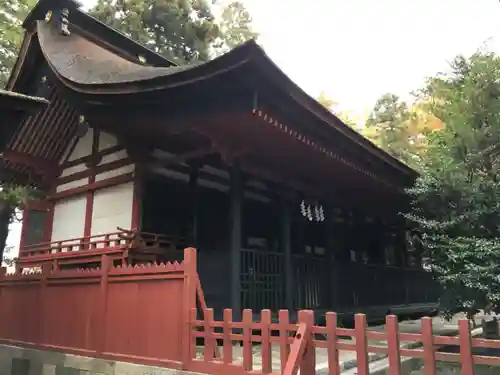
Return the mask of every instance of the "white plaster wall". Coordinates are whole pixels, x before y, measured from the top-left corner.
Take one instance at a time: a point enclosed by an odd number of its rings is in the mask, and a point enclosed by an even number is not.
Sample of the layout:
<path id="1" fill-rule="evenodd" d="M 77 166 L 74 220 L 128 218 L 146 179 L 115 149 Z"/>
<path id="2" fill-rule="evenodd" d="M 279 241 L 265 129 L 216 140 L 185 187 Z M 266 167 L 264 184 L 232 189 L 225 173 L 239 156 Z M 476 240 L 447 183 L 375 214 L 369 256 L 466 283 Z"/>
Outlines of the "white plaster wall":
<path id="1" fill-rule="evenodd" d="M 56 188 L 56 192 L 62 192 L 71 189 L 83 186 L 88 184 L 89 180 L 88 176 L 87 178 L 85 178 L 73 181 L 63 184 L 57 186 Z"/>
<path id="2" fill-rule="evenodd" d="M 63 170 L 61 173 L 61 177 L 65 177 L 73 174 L 85 171 L 87 168 L 87 166 L 83 163 L 82 163 L 74 166 L 63 169 Z"/>
<path id="3" fill-rule="evenodd" d="M 99 164 L 100 165 L 105 164 L 119 160 L 126 158 L 128 155 L 125 149 L 118 151 L 108 155 L 104 155 L 101 160 Z"/>
<path id="4" fill-rule="evenodd" d="M 95 180 L 99 181 L 115 177 L 133 172 L 135 168 L 135 164 L 131 164 L 116 169 L 97 174 Z"/>
<path id="5" fill-rule="evenodd" d="M 118 141 L 117 141 L 116 137 L 108 133 L 100 131 L 99 140 L 98 150 L 101 151 L 114 146 L 118 145 Z"/>
<path id="6" fill-rule="evenodd" d="M 88 132 L 82 137 L 78 141 L 74 149 L 68 159 L 70 161 L 83 157 L 90 155 L 92 153 L 93 133 L 93 129 L 89 128 Z"/>
<path id="7" fill-rule="evenodd" d="M 93 235 L 107 233 L 116 231 L 117 227 L 126 228 L 130 228 L 132 218 L 133 196 L 134 184 L 132 182 L 127 183 L 107 188 L 96 191 L 94 197 L 91 233 Z"/>
<path id="8" fill-rule="evenodd" d="M 60 241 L 83 236 L 84 232 L 85 213 L 86 205 L 86 194 L 61 200 L 55 204 L 53 226 L 52 230 L 51 241 Z"/>
<path id="9" fill-rule="evenodd" d="M 111 232 L 115 232 L 117 226 L 129 228 L 131 224 L 133 200 L 133 182 L 100 190 L 94 193 L 91 234 L 99 234 Z M 84 229 L 87 194 L 82 194 L 76 197 L 67 198 L 56 203 L 55 208 L 52 235 L 51 241 L 60 241 L 84 236 Z M 93 129 L 89 129 L 86 135 L 79 139 L 76 145 L 68 158 L 69 162 L 92 154 Z M 134 164 L 101 173 L 96 176 L 96 181 L 99 181 L 135 171 Z M 101 132 L 99 138 L 99 149 L 103 150 L 117 145 L 117 140 L 113 135 Z M 56 187 L 56 192 L 61 192 L 74 188 L 87 185 L 90 178 L 82 178 Z M 102 157 L 100 165 L 126 158 L 128 154 L 124 149 Z M 61 177 L 69 176 L 87 170 L 87 166 L 83 163 L 65 169 L 61 172 Z"/>

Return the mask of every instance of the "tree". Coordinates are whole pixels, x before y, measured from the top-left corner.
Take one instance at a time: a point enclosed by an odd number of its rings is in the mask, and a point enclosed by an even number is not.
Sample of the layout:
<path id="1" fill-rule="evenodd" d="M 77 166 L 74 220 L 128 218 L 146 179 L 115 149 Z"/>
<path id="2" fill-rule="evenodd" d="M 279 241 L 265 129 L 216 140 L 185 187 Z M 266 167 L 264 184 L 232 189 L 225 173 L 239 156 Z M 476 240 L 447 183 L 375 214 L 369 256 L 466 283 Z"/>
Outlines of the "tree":
<path id="1" fill-rule="evenodd" d="M 11 267 L 15 265 L 17 258 L 12 253 L 14 249 L 14 247 L 12 246 L 8 246 L 6 247 L 5 247 L 3 255 L 3 264 L 7 265 L 5 266 Z"/>
<path id="2" fill-rule="evenodd" d="M 251 39 L 257 39 L 258 35 L 253 28 L 253 21 L 250 14 L 241 1 L 235 1 L 225 6 L 221 13 L 220 30 L 222 36 L 223 46 L 223 50 L 227 49 L 229 50 Z"/>
<path id="3" fill-rule="evenodd" d="M 441 130 L 444 126 L 444 122 L 431 113 L 428 99 L 422 98 L 417 98 L 416 102 L 410 106 L 394 94 L 384 94 L 377 101 L 366 123 L 364 134 L 380 147 L 393 156 L 397 158 L 411 167 L 418 169 L 427 147 L 427 136 L 432 132 Z"/>
<path id="4" fill-rule="evenodd" d="M 491 53 L 479 52 L 468 58 L 459 55 L 451 65 L 451 73 L 430 79 L 422 94 L 427 100 L 432 113 L 446 125 L 443 130 L 429 135 L 426 157 L 422 167 L 422 173 L 415 186 L 408 191 L 413 200 L 412 209 L 406 216 L 421 234 L 425 252 L 426 262 L 443 286 L 442 306 L 448 314 L 484 306 L 487 299 L 500 301 L 500 228 L 498 224 L 500 207 L 500 58 Z"/>
<path id="5" fill-rule="evenodd" d="M 11 70 L 15 62 L 24 31 L 21 26 L 24 19 L 30 10 L 35 4 L 37 0 L 14 0 L 10 1 L 4 0 L 0 0 L 0 88 L 4 87 L 10 75 Z"/>
<path id="6" fill-rule="evenodd" d="M 410 112 L 406 103 L 401 101 L 399 97 L 393 94 L 383 94 L 377 101 L 366 123 L 366 128 L 376 130 L 371 133 L 373 141 L 387 152 L 398 159 L 408 164 L 412 164 L 413 148 L 413 140 L 410 135 L 409 122 L 411 117 Z"/>
<path id="7" fill-rule="evenodd" d="M 0 87 L 4 87 L 10 75 L 11 70 L 16 60 L 20 44 L 24 31 L 21 26 L 22 22 L 36 2 L 36 0 L 0 0 Z M 12 185 L 3 185 L 0 194 L 0 260 L 2 260 L 9 231 L 9 226 L 16 218 L 15 213 L 17 208 L 21 206 L 28 194 L 28 190 L 18 186 Z"/>
<path id="8" fill-rule="evenodd" d="M 347 125 L 354 129 L 359 130 L 358 125 L 354 118 L 344 111 L 338 110 L 338 102 L 332 99 L 322 90 L 316 99 L 321 105 L 322 105 L 335 115 Z"/>
<path id="9" fill-rule="evenodd" d="M 95 17 L 107 24 L 121 31 L 128 36 L 155 51 L 181 64 L 198 60 L 205 61 L 209 59 L 211 45 L 219 38 L 220 31 L 209 6 L 205 1 L 199 0 L 183 1 L 161 0 L 99 0 L 91 12 Z"/>
<path id="10" fill-rule="evenodd" d="M 97 18 L 158 53 L 180 64 L 184 64 L 199 61 L 206 61 L 222 51 L 232 48 L 238 44 L 258 35 L 251 29 L 251 17 L 241 2 L 234 2 L 225 7 L 222 12 L 221 23 L 217 20 L 210 5 L 204 0 L 99 0 L 97 4 L 90 12 Z"/>
<path id="11" fill-rule="evenodd" d="M 7 238 L 9 233 L 9 228 L 12 223 L 18 220 L 16 212 L 19 208 L 21 208 L 31 194 L 31 190 L 24 187 L 9 184 L 5 184 L 0 192 L 0 260 L 4 261 L 9 259 L 5 259 Z"/>

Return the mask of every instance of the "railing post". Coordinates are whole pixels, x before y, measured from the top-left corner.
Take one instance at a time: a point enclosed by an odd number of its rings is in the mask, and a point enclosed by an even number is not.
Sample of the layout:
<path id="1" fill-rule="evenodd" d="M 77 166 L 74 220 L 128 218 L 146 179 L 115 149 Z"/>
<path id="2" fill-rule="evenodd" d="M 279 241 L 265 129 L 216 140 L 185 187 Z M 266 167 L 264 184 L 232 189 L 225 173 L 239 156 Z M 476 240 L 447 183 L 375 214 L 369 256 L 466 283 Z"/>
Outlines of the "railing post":
<path id="1" fill-rule="evenodd" d="M 44 324 L 46 319 L 47 291 L 47 280 L 50 273 L 51 265 L 50 263 L 44 263 L 41 267 L 40 290 L 40 302 L 39 300 L 40 305 L 39 326 L 38 344 L 44 344 L 44 339 L 45 341 L 44 334 L 45 336 L 44 328 Z"/>
<path id="2" fill-rule="evenodd" d="M 428 317 L 424 317 L 421 321 L 422 331 L 422 341 L 424 348 L 424 375 L 436 375 L 436 366 L 435 353 L 433 331 L 432 322 L 432 318 Z"/>
<path id="3" fill-rule="evenodd" d="M 366 333 L 367 325 L 366 315 L 362 314 L 355 314 L 355 331 L 356 347 L 356 351 L 358 367 L 357 375 L 369 375 L 369 365 L 368 356 L 367 341 L 367 337 Z"/>
<path id="4" fill-rule="evenodd" d="M 190 313 L 191 309 L 196 308 L 196 292 L 198 275 L 197 274 L 197 262 L 196 249 L 192 248 L 186 248 L 184 251 L 184 258 L 183 262 L 184 268 L 183 303 L 182 324 L 184 328 L 182 331 L 182 365 L 184 370 L 192 360 L 191 355 L 192 352 L 191 347 L 192 343 L 191 336 L 191 328 L 192 330 Z"/>
<path id="5" fill-rule="evenodd" d="M 312 341 L 312 331 L 314 320 L 314 316 L 312 311 L 299 311 L 297 329 L 282 375 L 297 375 L 299 368 L 302 375 L 311 375 L 315 374 L 315 366 L 314 361 L 311 361 L 311 346 L 312 348 L 312 355 L 315 355 L 314 347 Z M 308 350 L 310 354 L 306 354 Z"/>
<path id="6" fill-rule="evenodd" d="M 252 371 L 253 367 L 253 355 L 252 348 L 253 344 L 252 339 L 252 331 L 253 315 L 252 310 L 248 309 L 244 309 L 242 317 L 243 327 L 243 367 L 245 371 Z"/>
<path id="7" fill-rule="evenodd" d="M 288 342 L 289 334 L 289 324 L 290 326 L 289 311 L 287 310 L 280 310 L 278 315 L 280 328 L 279 327 L 280 348 L 280 352 L 281 372 L 283 373 L 289 356 L 290 350 Z"/>
<path id="8" fill-rule="evenodd" d="M 315 348 L 313 342 L 314 311 L 310 310 L 300 310 L 298 316 L 298 324 L 305 324 L 307 328 L 305 335 L 304 340 L 306 340 L 306 345 L 304 353 L 300 367 L 300 371 L 301 375 L 313 375 L 316 373 L 315 369 L 316 365 Z"/>
<path id="9" fill-rule="evenodd" d="M 474 363 L 472 351 L 471 335 L 469 327 L 469 321 L 465 319 L 459 320 L 459 329 L 460 349 L 461 367 L 462 375 L 474 375 L 474 371 L 473 364 Z"/>
<path id="10" fill-rule="evenodd" d="M 109 272 L 111 267 L 111 263 L 110 258 L 106 255 L 102 255 L 101 260 L 101 266 L 100 289 L 100 308 L 99 315 L 97 320 L 97 324 L 98 328 L 96 331 L 98 336 L 98 341 L 96 345 L 98 353 L 102 353 L 106 351 L 106 324 L 107 310 L 108 288 L 108 284 Z"/>
<path id="11" fill-rule="evenodd" d="M 401 375 L 401 365 L 400 350 L 399 329 L 398 320 L 397 316 L 389 315 L 386 319 L 387 339 L 388 343 L 389 369 L 389 375 Z"/>
<path id="12" fill-rule="evenodd" d="M 0 305 L 0 309 L 3 309 L 7 302 L 5 296 L 3 295 L 4 287 L 2 284 L 5 278 L 7 272 L 7 268 L 5 267 L 1 267 L 0 270 L 0 301 L 2 301 L 2 304 Z M 5 333 L 4 328 L 5 330 L 5 325 L 11 323 L 7 321 L 5 321 L 4 314 L 0 314 L 0 337 L 5 337 L 4 335 Z M 7 303 L 11 303 L 10 301 Z"/>
<path id="13" fill-rule="evenodd" d="M 327 345 L 328 344 L 327 350 L 329 375 L 340 375 L 339 355 L 337 337 L 337 324 L 338 326 L 337 318 L 337 314 L 332 312 L 326 312 Z"/>
<path id="14" fill-rule="evenodd" d="M 261 317 L 260 321 L 261 325 L 261 350 L 262 372 L 265 374 L 272 372 L 272 357 L 270 337 L 271 332 L 270 327 L 272 319 L 271 318 L 271 311 L 267 309 L 261 311 Z"/>
<path id="15" fill-rule="evenodd" d="M 233 360 L 232 333 L 233 331 L 232 326 L 233 322 L 232 311 L 231 309 L 224 309 L 223 316 L 223 364 L 232 364 Z"/>

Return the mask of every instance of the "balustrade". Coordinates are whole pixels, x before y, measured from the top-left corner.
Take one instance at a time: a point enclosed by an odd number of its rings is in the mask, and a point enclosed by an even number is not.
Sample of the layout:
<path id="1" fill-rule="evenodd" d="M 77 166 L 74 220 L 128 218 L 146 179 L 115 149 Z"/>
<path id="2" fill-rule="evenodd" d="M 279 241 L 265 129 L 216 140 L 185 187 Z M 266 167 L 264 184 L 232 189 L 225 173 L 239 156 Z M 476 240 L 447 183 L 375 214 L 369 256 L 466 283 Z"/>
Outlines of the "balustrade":
<path id="1" fill-rule="evenodd" d="M 327 257 L 306 254 L 293 256 L 292 267 L 294 299 L 294 308 L 299 309 L 304 308 L 325 310 L 333 308 L 360 308 L 378 306 L 394 306 L 418 303 L 432 303 L 437 301 L 439 290 L 430 273 L 418 269 L 347 262 L 337 262 Z M 241 269 L 242 307 L 247 308 L 260 309 L 264 308 L 277 309 L 285 306 L 284 296 L 285 276 L 284 254 L 273 252 L 241 249 Z"/>

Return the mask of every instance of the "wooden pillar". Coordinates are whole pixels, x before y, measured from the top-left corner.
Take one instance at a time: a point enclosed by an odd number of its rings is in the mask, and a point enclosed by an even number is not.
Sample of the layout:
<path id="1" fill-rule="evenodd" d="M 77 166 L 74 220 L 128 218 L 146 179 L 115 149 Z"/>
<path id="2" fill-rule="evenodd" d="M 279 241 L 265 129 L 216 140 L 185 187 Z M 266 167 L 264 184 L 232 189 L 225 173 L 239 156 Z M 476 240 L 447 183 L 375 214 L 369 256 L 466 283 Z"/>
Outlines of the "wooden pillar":
<path id="1" fill-rule="evenodd" d="M 230 169 L 230 188 L 229 221 L 229 234 L 230 272 L 231 276 L 230 280 L 231 284 L 231 306 L 236 314 L 241 315 L 241 289 L 240 270 L 241 266 L 240 261 L 241 243 L 242 227 L 241 229 L 242 215 L 242 203 L 243 193 L 242 174 L 239 166 L 236 162 Z"/>
<path id="2" fill-rule="evenodd" d="M 189 181 L 189 185 L 191 200 L 191 225 L 190 229 L 189 238 L 190 245 L 196 248 L 198 247 L 198 214 L 199 210 L 198 187 L 198 181 L 200 165 L 198 163 L 194 163 L 190 165 Z"/>
<path id="3" fill-rule="evenodd" d="M 145 190 L 145 168 L 144 164 L 140 162 L 136 162 L 134 175 L 133 186 L 133 201 L 132 206 L 131 229 L 141 229 L 142 225 L 143 213 L 142 207 Z"/>
<path id="4" fill-rule="evenodd" d="M 287 309 L 292 310 L 294 306 L 293 305 L 293 267 L 292 260 L 291 237 L 292 215 L 292 210 L 291 203 L 288 199 L 283 199 L 282 202 L 281 228 L 282 240 L 282 247 L 284 255 L 285 284 L 285 304 Z"/>
<path id="5" fill-rule="evenodd" d="M 331 206 L 327 206 L 325 222 L 326 238 L 326 260 L 328 263 L 328 269 L 330 270 L 328 280 L 328 295 L 329 299 L 328 303 L 330 308 L 336 308 L 338 303 L 338 293 L 337 289 L 338 285 L 337 278 L 338 269 L 336 263 L 337 258 L 340 254 L 335 254 L 335 252 L 339 250 L 337 235 L 338 235 L 338 224 L 335 220 L 336 212 Z"/>

